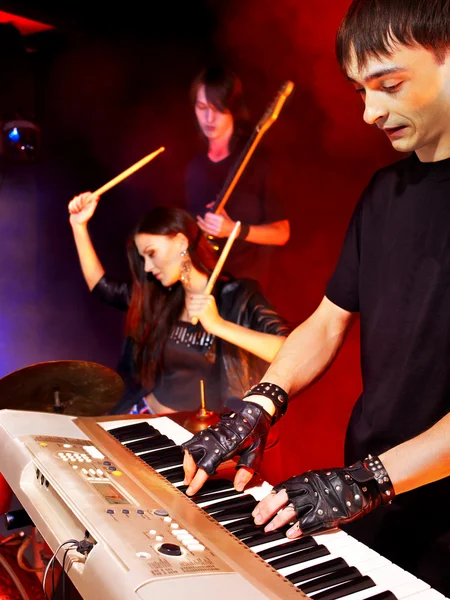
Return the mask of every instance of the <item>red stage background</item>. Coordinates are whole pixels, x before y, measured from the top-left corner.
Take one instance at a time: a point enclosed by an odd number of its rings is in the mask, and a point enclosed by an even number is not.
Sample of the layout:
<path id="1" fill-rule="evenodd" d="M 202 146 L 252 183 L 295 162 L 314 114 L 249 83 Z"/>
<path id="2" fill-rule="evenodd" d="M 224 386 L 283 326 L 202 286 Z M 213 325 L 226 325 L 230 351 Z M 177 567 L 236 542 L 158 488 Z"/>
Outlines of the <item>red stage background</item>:
<path id="1" fill-rule="evenodd" d="M 182 182 L 185 165 L 197 148 L 195 124 L 188 98 L 190 82 L 202 66 L 216 58 L 225 60 L 242 78 L 254 122 L 258 120 L 284 79 L 293 79 L 297 88 L 263 142 L 274 154 L 279 196 L 291 220 L 291 241 L 277 252 L 271 279 L 270 299 L 289 320 L 300 324 L 319 304 L 327 281 L 334 268 L 352 209 L 374 170 L 398 158 L 383 135 L 362 123 L 362 103 L 338 68 L 334 55 L 334 36 L 349 0 L 299 2 L 295 0 L 228 0 L 224 2 L 191 2 L 175 7 L 155 5 L 152 17 L 146 17 L 133 7 L 119 15 L 106 14 L 95 20 L 87 9 L 59 27 L 50 10 L 36 16 L 58 27 L 48 35 L 54 44 L 37 44 L 32 65 L 35 73 L 36 115 L 43 132 L 42 157 L 36 166 L 8 166 L 3 175 L 2 236 L 10 261 L 0 277 L 0 292 L 6 300 L 0 324 L 3 334 L 0 349 L 0 376 L 34 362 L 67 358 L 89 360 L 115 367 L 121 344 L 123 316 L 91 299 L 80 274 L 67 220 L 67 203 L 75 193 L 96 188 L 146 154 L 162 145 L 168 149 L 153 163 L 104 196 L 91 227 L 94 241 L 108 270 L 119 276 L 126 276 L 125 239 L 134 222 L 148 207 L 160 203 L 183 204 Z M 305 469 L 341 464 L 344 429 L 360 388 L 358 326 L 357 322 L 332 368 L 318 383 L 294 401 L 281 425 L 284 478 Z"/>

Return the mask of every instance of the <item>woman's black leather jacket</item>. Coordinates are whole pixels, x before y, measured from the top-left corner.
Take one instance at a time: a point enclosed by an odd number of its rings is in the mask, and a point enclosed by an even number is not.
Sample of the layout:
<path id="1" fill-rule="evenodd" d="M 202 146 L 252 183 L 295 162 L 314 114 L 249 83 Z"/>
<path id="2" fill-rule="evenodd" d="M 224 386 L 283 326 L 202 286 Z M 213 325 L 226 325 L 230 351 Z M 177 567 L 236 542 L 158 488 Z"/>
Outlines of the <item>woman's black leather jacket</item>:
<path id="1" fill-rule="evenodd" d="M 226 320 L 257 331 L 286 337 L 292 329 L 264 296 L 257 281 L 250 279 L 230 279 L 225 281 L 218 280 L 214 293 L 219 313 Z M 247 389 L 259 382 L 268 367 L 268 363 L 249 352 L 216 337 L 217 348 L 216 373 L 220 380 L 221 393 L 224 403 L 231 398 L 241 398 Z M 124 345 L 118 369 L 125 382 L 125 396 L 120 403 L 119 412 L 123 412 L 136 401 L 136 395 L 143 392 L 133 371 L 132 360 L 133 341 L 128 337 Z M 128 310 L 131 294 L 131 288 L 128 284 L 116 282 L 104 275 L 91 292 L 104 302 L 121 310 Z"/>

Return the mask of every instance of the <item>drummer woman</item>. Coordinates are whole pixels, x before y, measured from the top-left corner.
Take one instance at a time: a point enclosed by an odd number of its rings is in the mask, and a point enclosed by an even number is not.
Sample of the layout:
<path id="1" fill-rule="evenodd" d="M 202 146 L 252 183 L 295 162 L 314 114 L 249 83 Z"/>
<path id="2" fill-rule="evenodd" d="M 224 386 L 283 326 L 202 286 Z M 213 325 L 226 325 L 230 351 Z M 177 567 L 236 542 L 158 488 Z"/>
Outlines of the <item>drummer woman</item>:
<path id="1" fill-rule="evenodd" d="M 87 225 L 96 209 L 99 197 L 93 197 L 83 206 L 90 193 L 84 193 L 74 198 L 69 204 L 70 221 L 83 274 L 89 289 L 104 302 L 127 311 L 125 344 L 118 370 L 125 382 L 126 391 L 113 413 L 135 412 L 141 409 L 156 414 L 196 410 L 200 403 L 200 380 L 204 381 L 208 408 L 217 411 L 236 405 L 247 389 L 259 381 L 267 366 L 274 358 L 289 332 L 289 327 L 263 295 L 256 281 L 246 279 L 238 280 L 229 275 L 222 275 L 217 282 L 212 296 L 204 293 L 208 279 L 219 257 L 193 218 L 184 210 L 162 206 L 154 208 L 138 223 L 128 242 L 128 256 L 133 286 L 117 283 L 107 277 L 90 238 Z M 192 325 L 193 317 L 198 317 L 198 325 Z"/>

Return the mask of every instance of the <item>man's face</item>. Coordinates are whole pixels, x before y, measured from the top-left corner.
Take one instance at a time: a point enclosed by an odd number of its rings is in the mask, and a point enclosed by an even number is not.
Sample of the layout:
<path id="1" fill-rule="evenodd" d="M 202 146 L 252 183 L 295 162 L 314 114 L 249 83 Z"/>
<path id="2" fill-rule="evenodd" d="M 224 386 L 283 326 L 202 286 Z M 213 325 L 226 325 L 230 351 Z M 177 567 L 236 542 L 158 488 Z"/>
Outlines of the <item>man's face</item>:
<path id="1" fill-rule="evenodd" d="M 221 112 L 207 100 L 204 85 L 201 85 L 198 90 L 195 107 L 195 112 L 199 126 L 205 137 L 210 140 L 223 138 L 230 135 L 233 131 L 233 118 L 230 111 Z"/>
<path id="2" fill-rule="evenodd" d="M 416 151 L 420 159 L 425 162 L 440 160 L 450 156 L 450 61 L 448 53 L 444 63 L 439 64 L 434 53 L 419 46 L 412 48 L 397 44 L 389 57 L 369 57 L 367 65 L 360 70 L 354 57 L 347 74 L 350 80 L 354 83 L 356 91 L 361 94 L 365 104 L 364 119 L 369 125 L 375 125 L 385 132 L 395 149 L 402 152 Z"/>

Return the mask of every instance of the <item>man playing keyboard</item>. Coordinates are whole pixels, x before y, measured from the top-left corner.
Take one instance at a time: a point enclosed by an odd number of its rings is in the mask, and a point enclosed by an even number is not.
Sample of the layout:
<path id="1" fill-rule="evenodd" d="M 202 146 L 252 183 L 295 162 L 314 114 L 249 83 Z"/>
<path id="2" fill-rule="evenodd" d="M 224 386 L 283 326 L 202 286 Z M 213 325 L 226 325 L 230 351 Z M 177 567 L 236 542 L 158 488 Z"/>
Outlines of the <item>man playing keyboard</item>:
<path id="1" fill-rule="evenodd" d="M 268 430 L 286 411 L 288 400 L 321 376 L 333 363 L 358 312 L 361 320 L 361 359 L 363 391 L 352 412 L 346 435 L 345 452 L 346 468 L 307 472 L 281 484 L 253 510 L 256 524 L 267 523 L 266 531 L 293 522 L 289 537 L 338 526 L 443 593 L 450 596 L 450 132 L 450 0 L 353 0 L 338 32 L 336 45 L 339 64 L 365 103 L 364 120 L 385 132 L 395 149 L 412 155 L 375 173 L 354 211 L 337 266 L 317 310 L 291 334 L 259 385 L 248 391 L 239 412 L 223 416 L 219 424 L 185 442 L 185 471 L 190 495 L 195 493 L 223 460 L 239 455 L 236 489 L 242 489 L 258 467 Z"/>

